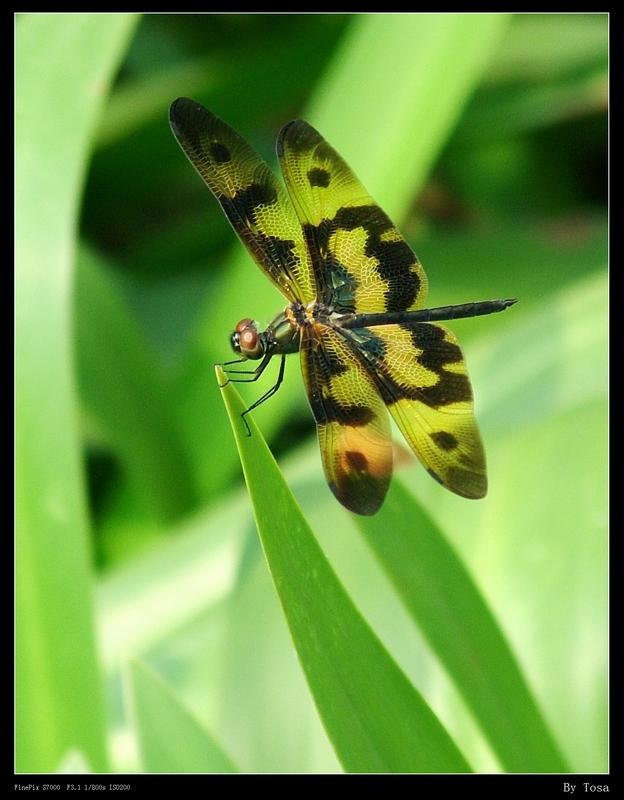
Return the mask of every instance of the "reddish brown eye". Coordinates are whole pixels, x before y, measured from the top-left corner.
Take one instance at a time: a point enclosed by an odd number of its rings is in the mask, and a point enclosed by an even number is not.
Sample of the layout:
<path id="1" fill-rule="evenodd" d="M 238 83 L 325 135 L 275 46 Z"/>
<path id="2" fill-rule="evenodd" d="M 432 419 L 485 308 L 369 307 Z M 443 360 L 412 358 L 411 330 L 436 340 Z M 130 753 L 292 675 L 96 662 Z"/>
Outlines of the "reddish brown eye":
<path id="1" fill-rule="evenodd" d="M 259 332 L 257 323 L 248 319 L 246 319 L 239 322 L 233 335 L 235 342 L 234 349 L 241 353 L 245 357 L 251 359 L 259 359 L 264 355 L 265 349 L 265 344 L 262 336 Z"/>
<path id="2" fill-rule="evenodd" d="M 253 351 L 256 347 L 258 342 L 258 334 L 256 330 L 252 328 L 246 328 L 240 331 L 240 336 L 239 338 L 241 349 Z"/>

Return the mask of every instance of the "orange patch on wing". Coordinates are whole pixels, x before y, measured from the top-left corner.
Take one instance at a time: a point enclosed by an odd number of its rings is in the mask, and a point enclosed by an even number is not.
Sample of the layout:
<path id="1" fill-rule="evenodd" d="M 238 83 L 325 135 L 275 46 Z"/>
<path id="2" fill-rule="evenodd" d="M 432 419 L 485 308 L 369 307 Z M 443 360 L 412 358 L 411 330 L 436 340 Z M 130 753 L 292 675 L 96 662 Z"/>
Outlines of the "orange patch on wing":
<path id="1" fill-rule="evenodd" d="M 355 471 L 364 471 L 376 478 L 382 478 L 392 473 L 392 450 L 388 445 L 387 437 L 376 432 L 373 425 L 360 427 L 339 426 L 335 425 L 333 444 L 338 458 L 338 464 L 341 471 L 345 473 Z"/>

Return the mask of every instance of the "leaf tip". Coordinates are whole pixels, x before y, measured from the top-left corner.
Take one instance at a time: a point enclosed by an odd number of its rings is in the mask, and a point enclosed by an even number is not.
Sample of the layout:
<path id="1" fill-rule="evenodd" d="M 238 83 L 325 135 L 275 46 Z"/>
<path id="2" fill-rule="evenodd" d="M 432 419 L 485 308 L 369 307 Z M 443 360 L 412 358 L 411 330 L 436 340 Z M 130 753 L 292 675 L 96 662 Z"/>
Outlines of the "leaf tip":
<path id="1" fill-rule="evenodd" d="M 216 377 L 219 388 L 223 388 L 225 381 L 225 375 L 221 364 L 214 364 L 215 373 Z"/>

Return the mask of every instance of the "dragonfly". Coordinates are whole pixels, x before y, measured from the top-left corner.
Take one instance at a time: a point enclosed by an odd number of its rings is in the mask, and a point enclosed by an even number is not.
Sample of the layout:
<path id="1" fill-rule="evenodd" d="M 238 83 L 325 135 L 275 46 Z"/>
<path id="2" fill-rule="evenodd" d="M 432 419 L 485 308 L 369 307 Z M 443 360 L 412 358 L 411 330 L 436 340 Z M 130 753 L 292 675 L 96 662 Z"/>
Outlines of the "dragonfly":
<path id="1" fill-rule="evenodd" d="M 196 101 L 180 97 L 170 105 L 170 127 L 181 148 L 221 206 L 233 228 L 253 259 L 288 302 L 264 329 L 250 317 L 239 321 L 229 339 L 237 359 L 223 363 L 231 381 L 256 381 L 274 357 L 281 359 L 276 383 L 243 412 L 243 417 L 275 393 L 283 381 L 286 356 L 298 352 L 307 396 L 315 422 L 326 481 L 339 503 L 360 515 L 374 515 L 382 506 L 394 470 L 390 415 L 426 471 L 445 488 L 465 498 L 483 498 L 487 491 L 486 458 L 473 407 L 473 393 L 457 336 L 439 322 L 503 311 L 516 299 L 490 300 L 426 309 L 427 277 L 415 253 L 340 155 L 313 126 L 299 119 L 283 125 L 275 145 L 285 187 L 257 152 L 235 130 Z M 231 367 L 249 361 L 260 362 L 253 371 Z"/>

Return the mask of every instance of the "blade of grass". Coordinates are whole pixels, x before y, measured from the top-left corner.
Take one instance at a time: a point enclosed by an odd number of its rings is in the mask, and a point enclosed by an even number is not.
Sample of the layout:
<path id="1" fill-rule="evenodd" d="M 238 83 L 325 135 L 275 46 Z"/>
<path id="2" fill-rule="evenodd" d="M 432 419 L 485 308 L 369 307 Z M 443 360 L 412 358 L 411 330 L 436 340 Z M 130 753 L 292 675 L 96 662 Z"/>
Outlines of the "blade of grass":
<path id="1" fill-rule="evenodd" d="M 127 678 L 128 691 L 144 769 L 150 773 L 233 773 L 238 771 L 230 759 L 206 729 L 185 707 L 163 680 L 142 662 L 135 661 L 130 663 Z"/>
<path id="2" fill-rule="evenodd" d="M 450 304 L 463 297 L 509 296 L 518 298 L 519 304 L 513 311 L 513 319 L 531 304 L 543 301 L 549 294 L 575 282 L 581 276 L 604 268 L 608 253 L 608 229 L 606 220 L 592 215 L 544 222 L 520 216 L 498 219 L 492 228 L 482 231 L 472 227 L 457 230 L 435 229 L 418 246 L 419 256 L 427 268 L 430 284 L 430 304 L 435 305 Z M 463 326 L 462 338 L 491 330 L 492 317 L 473 318 Z M 466 269 L 467 264 L 479 264 L 479 269 Z M 510 322 L 505 317 L 505 329 Z"/>
<path id="3" fill-rule="evenodd" d="M 222 600 L 232 588 L 240 555 L 242 532 L 237 524 L 244 512 L 244 500 L 241 491 L 218 505 L 191 517 L 169 529 L 166 539 L 156 547 L 100 578 L 96 587 L 96 600 L 99 641 L 104 669 L 110 675 L 120 663 L 156 647 L 178 630 L 188 625 L 202 610 Z"/>
<path id="4" fill-rule="evenodd" d="M 602 270 L 546 296 L 532 309 L 520 308 L 503 335 L 473 348 L 471 373 L 480 389 L 479 411 L 492 471 L 492 490 L 464 557 L 486 579 L 479 583 L 488 596 L 497 598 L 496 610 L 551 723 L 571 765 L 576 772 L 608 770 L 608 360 L 609 342 L 607 269 Z M 428 509 L 449 530 L 461 531 L 461 517 L 435 499 Z M 462 535 L 455 537 L 455 548 L 462 548 Z M 505 519 L 505 536 L 500 536 L 500 520 Z"/>
<path id="5" fill-rule="evenodd" d="M 254 422 L 250 420 L 251 436 L 247 437 L 240 416 L 245 406 L 230 382 L 222 391 L 237 444 L 264 552 L 305 674 L 327 732 L 345 769 L 351 772 L 468 772 L 469 766 L 428 705 L 410 683 L 355 607 L 323 554 Z M 217 367 L 218 382 L 223 383 L 224 373 Z"/>
<path id="6" fill-rule="evenodd" d="M 607 400 L 605 396 L 574 408 L 566 407 L 532 425 L 509 425 L 505 436 L 495 437 L 489 447 L 497 487 L 470 544 L 475 569 L 484 573 L 483 590 L 497 598 L 497 610 L 534 689 L 574 772 L 601 772 L 609 769 L 609 687 L 608 416 Z M 504 538 L 500 534 L 500 519 L 506 519 Z"/>
<path id="7" fill-rule="evenodd" d="M 281 29 L 265 30 L 264 35 L 256 40 L 252 48 L 247 41 L 229 42 L 227 52 L 214 53 L 170 64 L 157 71 L 151 71 L 117 88 L 111 96 L 96 139 L 96 147 L 106 147 L 125 137 L 154 120 L 162 119 L 162 113 L 176 96 L 189 96 L 208 104 L 213 100 L 230 103 L 234 111 L 241 114 L 249 113 L 247 104 L 240 105 L 241 93 L 248 92 L 253 103 L 260 107 L 268 103 L 286 105 L 301 95 L 302 85 L 311 80 L 325 55 L 324 51 L 340 31 L 340 20 L 332 17 L 328 20 L 310 19 L 290 31 L 290 35 L 287 39 Z M 292 65 L 286 82 L 275 82 L 275 61 Z M 254 75 L 254 82 L 243 86 L 239 75 Z M 237 64 L 237 70 L 232 70 L 231 63 Z"/>
<path id="8" fill-rule="evenodd" d="M 609 85 L 607 64 L 556 82 L 532 85 L 490 87 L 474 99 L 456 130 L 449 145 L 453 147 L 478 146 L 581 116 L 607 110 Z"/>
<path id="9" fill-rule="evenodd" d="M 37 14 L 23 16 L 16 28 L 16 349 L 16 771 L 51 772 L 70 749 L 80 749 L 96 771 L 106 768 L 102 690 L 96 664 L 90 580 L 89 544 L 72 367 L 71 338 L 71 274 L 77 213 L 90 137 L 114 70 L 122 54 L 135 20 L 133 15 Z"/>
<path id="10" fill-rule="evenodd" d="M 479 590 L 488 598 L 495 598 L 496 615 L 563 753 L 574 772 L 599 771 L 607 769 L 607 651 L 608 629 L 607 475 L 608 280 L 604 269 L 556 292 L 547 292 L 538 305 L 519 303 L 498 334 L 484 334 L 468 346 L 469 367 L 477 397 L 477 410 L 486 445 L 491 486 L 487 498 L 478 504 L 467 504 L 432 483 L 421 469 L 415 469 L 408 482 L 473 574 L 479 576 Z"/>
<path id="11" fill-rule="evenodd" d="M 604 267 L 551 294 L 535 307 L 517 305 L 518 311 L 493 343 L 484 341 L 472 349 L 471 369 L 480 386 L 479 415 L 490 429 L 507 430 L 511 427 L 516 429 L 528 423 L 599 398 L 603 400 L 607 396 L 608 376 L 608 272 Z"/>
<path id="12" fill-rule="evenodd" d="M 371 518 L 357 517 L 357 523 L 414 618 L 469 705 L 505 769 L 511 772 L 566 772 L 567 768 L 508 644 L 494 617 L 467 570 L 438 527 L 396 479 L 380 512 Z"/>
<path id="13" fill-rule="evenodd" d="M 215 726 L 232 756 L 245 772 L 278 773 L 343 773 L 342 768 L 323 726 L 303 672 L 258 539 L 246 489 L 243 488 L 247 510 L 240 517 L 247 529 L 246 546 L 233 590 L 228 598 L 215 692 L 218 701 Z"/>
<path id="14" fill-rule="evenodd" d="M 347 160 L 390 218 L 400 221 L 450 134 L 488 62 L 490 56 L 508 21 L 506 14 L 456 14 L 362 15 L 350 37 L 337 52 L 305 115 Z"/>
<path id="15" fill-rule="evenodd" d="M 167 522 L 191 507 L 193 498 L 192 475 L 179 443 L 174 424 L 174 416 L 166 383 L 154 356 L 101 259 L 84 245 L 80 250 L 76 280 L 76 337 L 80 390 L 87 409 L 97 420 L 107 440 L 119 456 L 140 496 L 146 511 L 159 522 Z"/>
<path id="16" fill-rule="evenodd" d="M 485 83 L 492 85 L 499 83 L 513 84 L 519 81 L 543 81 L 584 70 L 605 61 L 608 48 L 609 18 L 608 13 L 578 14 L 528 14 L 514 14 L 510 25 L 498 48 L 485 77 Z"/>

